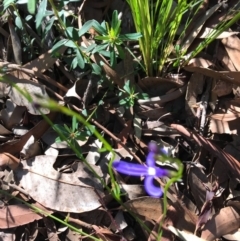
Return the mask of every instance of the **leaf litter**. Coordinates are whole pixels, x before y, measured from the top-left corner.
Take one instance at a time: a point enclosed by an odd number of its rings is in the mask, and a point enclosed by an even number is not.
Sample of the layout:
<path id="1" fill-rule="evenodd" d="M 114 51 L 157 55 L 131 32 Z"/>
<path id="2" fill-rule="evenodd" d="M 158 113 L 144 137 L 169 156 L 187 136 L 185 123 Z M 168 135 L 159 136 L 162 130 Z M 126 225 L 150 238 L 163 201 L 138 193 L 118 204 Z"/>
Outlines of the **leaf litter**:
<path id="1" fill-rule="evenodd" d="M 115 150 L 119 158 L 133 162 L 146 160 L 148 142 L 155 141 L 161 147 L 168 147 L 183 163 L 185 167 L 184 174 L 181 180 L 169 188 L 167 195 L 167 215 L 163 223 L 163 235 L 161 240 L 238 240 L 240 224 L 239 186 L 240 168 L 239 158 L 240 148 L 239 129 L 240 107 L 239 98 L 240 72 L 239 53 L 240 49 L 239 28 L 237 24 L 227 29 L 207 48 L 177 71 L 173 71 L 166 66 L 167 71 L 163 76 L 153 77 L 146 76 L 135 68 L 136 60 L 127 53 L 125 60 L 118 59 L 117 66 L 111 66 L 106 51 L 93 52 L 88 57 L 94 66 L 95 73 L 102 67 L 102 75 L 95 75 L 89 69 L 71 66 L 69 60 L 73 54 L 68 46 L 60 46 L 55 54 L 51 50 L 57 38 L 65 37 L 59 28 L 52 28 L 54 20 L 46 16 L 49 22 L 37 20 L 41 30 L 36 28 L 31 16 L 19 32 L 22 23 L 19 19 L 26 17 L 26 9 L 22 8 L 18 15 L 12 10 L 8 12 L 10 18 L 1 20 L 0 32 L 2 36 L 0 55 L 1 76 L 0 95 L 0 171 L 1 189 L 44 210 L 49 214 L 53 213 L 87 233 L 102 240 L 156 240 L 157 231 L 163 215 L 163 199 L 148 197 L 144 189 L 142 176 L 135 178 L 114 173 L 123 193 L 122 206 L 112 198 L 108 191 L 89 169 L 93 169 L 110 188 L 111 184 L 107 167 L 111 158 L 108 153 L 99 151 L 104 144 L 81 125 L 79 133 L 68 132 L 79 136 L 77 143 L 81 149 L 82 157 L 76 155 L 69 147 L 67 141 L 56 142 L 57 134 L 46 119 L 42 118 L 40 114 L 45 114 L 53 124 L 72 126 L 71 120 L 65 115 L 36 105 L 40 95 L 42 99 L 53 98 L 61 104 L 82 113 L 101 133 Z M 52 240 L 81 240 L 85 237 L 58 223 L 47 215 L 41 215 L 20 202 L 0 193 L 0 240 L 7 240 Z M 109 20 L 109 11 L 117 10 L 122 13 L 122 29 L 124 33 L 134 32 L 133 23 L 128 5 L 122 1 L 105 1 L 69 2 L 64 9 L 64 18 L 71 19 L 74 28 L 68 29 L 74 39 L 74 29 L 81 29 L 86 21 L 94 19 L 98 21 Z M 224 19 L 225 9 L 233 5 L 233 1 L 204 1 L 196 17 L 186 30 L 186 35 L 178 42 L 189 54 L 199 41 L 203 41 L 214 31 L 214 27 Z M 140 98 L 129 108 L 120 105 L 118 91 L 123 89 L 128 79 L 139 95 L 147 92 L 148 99 Z M 74 40 L 82 47 L 91 48 L 96 44 L 94 37 L 99 33 L 92 27 L 87 34 L 79 36 Z M 49 30 L 44 39 L 38 34 L 46 28 Z M 138 47 L 127 45 L 139 57 Z M 135 214 L 145 226 L 141 226 L 131 214 Z M 28 91 L 28 100 L 22 95 L 21 91 Z M 26 46 L 27 38 L 34 40 Z M 163 177 L 160 185 L 165 185 L 166 181 Z M 87 160 L 88 166 L 82 162 L 83 157 Z"/>

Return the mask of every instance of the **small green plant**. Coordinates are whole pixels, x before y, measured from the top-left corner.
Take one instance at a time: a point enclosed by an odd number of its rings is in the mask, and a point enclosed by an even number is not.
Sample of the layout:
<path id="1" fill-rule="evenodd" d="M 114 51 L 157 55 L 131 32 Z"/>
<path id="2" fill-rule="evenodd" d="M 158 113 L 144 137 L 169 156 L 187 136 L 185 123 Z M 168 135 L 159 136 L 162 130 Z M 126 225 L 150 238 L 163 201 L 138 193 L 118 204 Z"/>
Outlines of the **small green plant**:
<path id="1" fill-rule="evenodd" d="M 148 99 L 149 98 L 147 94 L 145 93 L 136 93 L 136 91 L 135 86 L 131 86 L 130 83 L 130 81 L 128 80 L 123 87 L 123 89 L 120 89 L 120 91 L 118 95 L 120 98 L 119 104 L 124 106 L 127 109 L 134 106 L 135 101 L 140 98 L 144 99 Z"/>
<path id="2" fill-rule="evenodd" d="M 96 40 L 100 40 L 103 42 L 96 47 L 95 48 L 93 52 L 98 52 L 102 50 L 108 50 L 110 54 L 110 63 L 113 67 L 116 63 L 116 58 L 117 54 L 120 58 L 124 58 L 124 52 L 122 47 L 125 40 L 126 41 L 131 41 L 139 39 L 142 35 L 139 33 L 121 34 L 121 21 L 118 17 L 118 12 L 115 10 L 112 15 L 111 25 L 104 21 L 101 25 L 97 22 L 93 20 L 93 28 L 98 32 L 96 33 L 100 34 L 95 37 Z"/>
<path id="3" fill-rule="evenodd" d="M 87 137 L 92 135 L 95 128 L 93 125 L 92 128 L 84 127 L 84 130 L 81 130 L 78 126 L 78 122 L 75 115 L 72 118 L 72 127 L 68 127 L 65 123 L 64 125 L 56 124 L 53 125 L 53 129 L 58 132 L 60 132 L 64 135 L 59 136 L 57 137 L 55 141 L 57 142 L 61 142 L 65 140 L 66 137 L 69 140 L 70 144 L 76 147 L 78 147 L 78 143 L 77 142 L 78 140 L 85 141 Z M 63 136 L 65 137 L 63 138 L 62 136 Z"/>

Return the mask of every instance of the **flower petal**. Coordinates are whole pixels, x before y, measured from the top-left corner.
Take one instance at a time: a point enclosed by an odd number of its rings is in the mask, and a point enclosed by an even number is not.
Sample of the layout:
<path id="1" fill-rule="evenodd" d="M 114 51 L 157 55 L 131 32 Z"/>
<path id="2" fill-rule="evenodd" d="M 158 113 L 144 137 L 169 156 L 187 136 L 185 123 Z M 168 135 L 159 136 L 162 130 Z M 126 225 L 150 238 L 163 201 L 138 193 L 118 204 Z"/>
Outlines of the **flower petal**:
<path id="1" fill-rule="evenodd" d="M 148 175 L 148 167 L 145 166 L 140 164 L 130 163 L 123 161 L 114 161 L 112 166 L 119 172 L 123 174 L 134 176 L 144 176 Z"/>
<path id="2" fill-rule="evenodd" d="M 155 153 L 151 151 L 152 152 L 149 152 L 146 158 L 146 162 L 147 166 L 151 167 L 155 167 Z"/>
<path id="3" fill-rule="evenodd" d="M 169 176 L 170 172 L 166 169 L 158 167 L 155 167 L 156 172 L 155 177 L 160 177 Z"/>
<path id="4" fill-rule="evenodd" d="M 162 188 L 160 187 L 155 186 L 153 182 L 154 182 L 154 177 L 152 176 L 146 176 L 144 182 L 145 189 L 148 194 L 153 197 L 161 197 L 163 193 Z"/>
<path id="5" fill-rule="evenodd" d="M 151 141 L 148 146 L 149 152 L 157 153 L 158 151 L 158 147 L 156 143 L 152 141 Z"/>

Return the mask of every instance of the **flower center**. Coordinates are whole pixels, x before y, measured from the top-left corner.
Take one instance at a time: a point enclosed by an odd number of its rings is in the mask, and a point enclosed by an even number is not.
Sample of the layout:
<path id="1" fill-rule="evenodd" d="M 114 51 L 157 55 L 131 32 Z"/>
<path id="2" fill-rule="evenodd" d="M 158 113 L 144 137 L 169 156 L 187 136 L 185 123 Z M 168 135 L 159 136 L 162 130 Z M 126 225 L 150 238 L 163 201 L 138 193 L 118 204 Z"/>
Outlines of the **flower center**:
<path id="1" fill-rule="evenodd" d="M 156 174 L 156 169 L 153 167 L 148 167 L 148 175 L 153 176 L 157 175 Z"/>

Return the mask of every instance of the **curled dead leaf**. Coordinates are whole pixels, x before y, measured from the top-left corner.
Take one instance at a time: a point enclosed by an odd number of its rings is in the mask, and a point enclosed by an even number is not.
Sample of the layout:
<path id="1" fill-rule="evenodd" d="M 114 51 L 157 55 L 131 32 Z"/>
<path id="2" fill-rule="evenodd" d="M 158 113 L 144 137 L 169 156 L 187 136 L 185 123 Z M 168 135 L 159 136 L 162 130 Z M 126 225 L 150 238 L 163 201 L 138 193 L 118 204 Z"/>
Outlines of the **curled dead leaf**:
<path id="1" fill-rule="evenodd" d="M 9 153 L 3 152 L 5 153 L 0 153 L 0 168 L 4 168 L 8 166 L 10 168 L 13 170 L 15 170 L 18 166 L 20 162 L 20 160 L 14 156 Z"/>
<path id="2" fill-rule="evenodd" d="M 238 213 L 234 208 L 230 207 L 226 207 L 221 209 L 219 213 L 215 214 L 205 225 L 202 231 L 201 238 L 202 238 L 208 241 L 212 241 L 224 235 L 237 231 L 240 226 L 240 217 Z"/>

